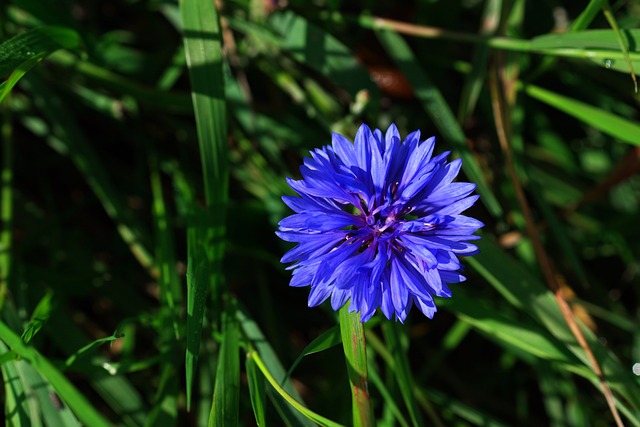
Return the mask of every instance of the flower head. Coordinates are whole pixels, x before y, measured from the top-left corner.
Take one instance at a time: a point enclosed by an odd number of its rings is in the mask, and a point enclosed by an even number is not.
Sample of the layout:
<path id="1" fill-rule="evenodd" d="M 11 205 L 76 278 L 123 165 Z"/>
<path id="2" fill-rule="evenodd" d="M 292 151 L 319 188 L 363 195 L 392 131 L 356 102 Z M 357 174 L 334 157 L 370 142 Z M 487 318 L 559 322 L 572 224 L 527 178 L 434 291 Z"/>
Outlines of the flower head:
<path id="1" fill-rule="evenodd" d="M 294 269 L 290 285 L 296 287 L 310 286 L 308 306 L 315 306 L 330 298 L 333 309 L 337 310 L 350 300 L 350 311 L 358 311 L 363 322 L 371 318 L 379 306 L 385 316 L 403 321 L 414 303 L 430 319 L 437 310 L 432 296 L 451 297 L 447 284 L 465 281 L 457 255 L 471 255 L 477 252 L 477 247 L 467 241 L 478 239 L 473 233 L 483 225 L 480 221 L 460 214 L 477 200 L 478 195 L 471 195 L 476 184 L 453 182 L 461 166 L 461 160 L 446 161 L 449 151 L 433 157 L 434 137 L 421 142 L 419 130 L 410 134 L 402 142 L 396 126 L 392 124 L 384 135 L 377 128 L 373 133 L 364 123 L 358 130 L 353 144 L 341 135 L 334 132 L 331 145 L 314 150 L 301 167 L 302 180 L 288 179 L 288 183 L 301 197 L 284 196 L 283 201 L 296 213 L 280 221 L 277 235 L 284 240 L 299 243 L 282 257 L 282 263 L 296 262 L 287 269 Z"/>

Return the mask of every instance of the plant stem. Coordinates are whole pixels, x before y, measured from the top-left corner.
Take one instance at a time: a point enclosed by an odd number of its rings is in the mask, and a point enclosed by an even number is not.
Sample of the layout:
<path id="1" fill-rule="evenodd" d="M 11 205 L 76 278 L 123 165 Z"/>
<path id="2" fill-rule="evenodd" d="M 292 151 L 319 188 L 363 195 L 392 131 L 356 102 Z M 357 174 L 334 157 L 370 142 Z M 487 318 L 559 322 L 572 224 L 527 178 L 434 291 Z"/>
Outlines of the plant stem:
<path id="1" fill-rule="evenodd" d="M 366 347 L 366 343 L 363 325 L 360 320 L 359 312 L 349 313 L 349 303 L 342 307 L 339 313 L 341 335 L 344 350 L 352 397 L 353 423 L 354 427 L 364 427 L 375 426 L 375 419 L 372 405 L 368 391 L 368 381 Z"/>

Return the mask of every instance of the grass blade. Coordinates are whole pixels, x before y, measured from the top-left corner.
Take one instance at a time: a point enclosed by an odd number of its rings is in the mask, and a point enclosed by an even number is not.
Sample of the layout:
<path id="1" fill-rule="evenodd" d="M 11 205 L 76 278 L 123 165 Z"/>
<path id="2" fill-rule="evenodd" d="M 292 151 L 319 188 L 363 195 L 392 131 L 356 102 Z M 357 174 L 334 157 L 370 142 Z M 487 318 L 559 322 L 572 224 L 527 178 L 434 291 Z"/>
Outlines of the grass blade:
<path id="1" fill-rule="evenodd" d="M 285 370 L 273 349 L 255 321 L 250 318 L 244 311 L 238 309 L 237 314 L 243 334 L 257 353 L 266 370 L 275 378 L 283 378 L 285 375 Z M 289 379 L 281 387 L 278 383 L 278 388 L 268 388 L 267 392 L 272 399 L 274 405 L 287 425 L 296 426 L 312 427 L 314 424 L 310 421 L 291 405 L 289 401 L 277 390 L 280 390 L 297 402 L 304 406 L 304 401 L 298 393 Z M 249 359 L 251 354 L 246 355 Z M 261 372 L 263 368 L 259 368 Z"/>
<path id="2" fill-rule="evenodd" d="M 252 408 L 256 419 L 256 423 L 258 427 L 266 427 L 266 422 L 265 414 L 266 408 L 266 395 L 264 377 L 259 371 L 253 359 L 247 357 L 245 364 Z"/>
<path id="3" fill-rule="evenodd" d="M 8 79 L 0 85 L 0 104 L 10 91 L 24 75 L 45 58 L 58 49 L 78 49 L 82 43 L 79 36 L 74 30 L 62 27 L 45 26 L 21 33 L 0 44 L 0 77 L 12 72 Z"/>
<path id="4" fill-rule="evenodd" d="M 303 349 L 300 355 L 296 359 L 289 369 L 285 377 L 282 382 L 286 381 L 290 377 L 292 373 L 305 356 L 326 350 L 340 344 L 342 339 L 339 328 L 336 326 L 322 333 Z"/>
<path id="5" fill-rule="evenodd" d="M 9 329 L 5 323 L 0 321 L 0 337 L 7 345 L 10 348 L 26 360 L 31 363 L 34 368 L 51 383 L 60 397 L 74 412 L 78 417 L 80 421 L 87 425 L 98 427 L 109 427 L 110 423 L 92 406 L 84 395 L 75 388 L 67 378 L 55 368 L 53 364 L 35 349 L 25 344 L 18 335 Z"/>
<path id="6" fill-rule="evenodd" d="M 325 427 L 342 427 L 341 425 L 317 414 L 304 406 L 285 391 L 279 384 L 274 377 L 269 371 L 260 357 L 260 355 L 254 350 L 250 350 L 247 357 L 252 359 L 258 368 L 265 377 L 269 383 L 275 390 L 277 394 L 281 396 L 295 409 L 301 414 L 318 425 Z"/>
<path id="7" fill-rule="evenodd" d="M 525 85 L 524 90 L 528 95 L 565 113 L 615 138 L 632 145 L 640 145 L 640 125 L 609 112 L 568 97 L 555 93 L 534 85 Z"/>
<path id="8" fill-rule="evenodd" d="M 224 247 L 228 178 L 227 132 L 221 30 L 217 11 L 214 3 L 195 0 L 184 0 L 180 2 L 183 25 L 183 38 L 192 91 L 192 97 L 199 143 L 207 208 L 207 226 L 202 230 L 205 234 L 203 245 L 191 245 L 190 264 L 196 263 L 198 271 L 203 263 L 210 265 L 209 274 L 193 286 L 188 286 L 187 358 L 187 406 L 190 407 L 192 385 L 197 355 L 200 345 L 203 310 L 196 310 L 196 301 L 204 307 L 204 294 L 207 288 L 211 288 L 213 298 L 218 299 L 221 295 L 222 272 L 221 272 Z"/>
<path id="9" fill-rule="evenodd" d="M 237 426 L 239 421 L 238 415 L 240 370 L 239 361 L 239 329 L 233 305 L 230 305 L 224 316 L 222 333 L 223 335 L 216 373 L 216 378 L 212 406 L 209 421 L 209 426 L 218 427 Z"/>

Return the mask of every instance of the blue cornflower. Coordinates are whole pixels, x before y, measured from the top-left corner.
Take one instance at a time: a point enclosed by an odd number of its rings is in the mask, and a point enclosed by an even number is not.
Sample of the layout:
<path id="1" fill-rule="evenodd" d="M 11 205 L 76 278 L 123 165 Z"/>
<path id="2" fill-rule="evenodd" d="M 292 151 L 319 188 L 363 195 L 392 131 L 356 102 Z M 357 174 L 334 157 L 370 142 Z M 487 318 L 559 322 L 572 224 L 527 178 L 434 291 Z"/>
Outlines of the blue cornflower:
<path id="1" fill-rule="evenodd" d="M 330 297 L 333 309 L 337 310 L 350 300 L 349 311 L 358 311 L 363 322 L 371 318 L 378 307 L 388 319 L 394 317 L 403 322 L 414 302 L 427 317 L 432 318 L 436 310 L 433 296 L 451 297 L 447 284 L 465 281 L 457 255 L 471 255 L 477 252 L 477 247 L 467 241 L 479 239 L 473 233 L 484 224 L 480 221 L 460 214 L 479 198 L 471 194 L 475 188 L 473 183 L 453 182 L 461 166 L 461 160 L 446 161 L 449 151 L 433 157 L 434 137 L 421 142 L 419 130 L 409 134 L 403 142 L 395 125 L 391 125 L 384 136 L 378 128 L 373 133 L 364 123 L 358 130 L 353 144 L 343 136 L 334 132 L 331 145 L 314 150 L 301 167 L 302 180 L 287 179 L 288 183 L 301 197 L 284 196 L 283 201 L 296 213 L 282 220 L 277 235 L 284 240 L 299 243 L 281 258 L 282 263 L 296 262 L 287 269 L 294 269 L 290 285 L 294 287 L 311 286 L 307 305 L 316 306 Z"/>

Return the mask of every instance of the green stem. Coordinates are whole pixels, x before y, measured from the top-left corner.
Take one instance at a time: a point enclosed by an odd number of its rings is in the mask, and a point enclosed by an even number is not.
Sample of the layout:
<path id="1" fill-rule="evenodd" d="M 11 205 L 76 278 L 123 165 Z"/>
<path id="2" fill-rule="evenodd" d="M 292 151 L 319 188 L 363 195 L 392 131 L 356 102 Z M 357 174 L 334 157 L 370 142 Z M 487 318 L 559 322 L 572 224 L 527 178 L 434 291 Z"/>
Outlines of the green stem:
<path id="1" fill-rule="evenodd" d="M 366 344 L 363 325 L 360 320 L 359 312 L 349 313 L 348 303 L 339 311 L 340 325 L 343 347 L 345 355 L 352 397 L 353 423 L 354 427 L 364 427 L 375 426 L 375 419 L 372 405 L 368 391 L 368 376 L 367 367 Z"/>

